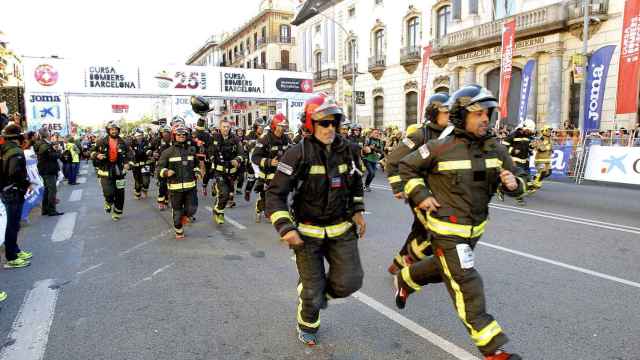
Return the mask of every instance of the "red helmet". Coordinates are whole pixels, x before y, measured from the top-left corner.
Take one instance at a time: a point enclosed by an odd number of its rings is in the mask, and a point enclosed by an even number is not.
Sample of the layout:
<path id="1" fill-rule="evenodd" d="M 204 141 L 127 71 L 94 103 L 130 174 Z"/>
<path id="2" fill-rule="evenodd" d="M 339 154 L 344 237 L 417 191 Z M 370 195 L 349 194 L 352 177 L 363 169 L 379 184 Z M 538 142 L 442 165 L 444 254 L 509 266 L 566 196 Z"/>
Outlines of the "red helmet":
<path id="1" fill-rule="evenodd" d="M 272 131 L 275 131 L 276 127 L 279 126 L 287 127 L 288 123 L 285 115 L 281 113 L 277 113 L 272 117 L 270 125 Z"/>
<path id="2" fill-rule="evenodd" d="M 313 132 L 313 127 L 312 120 L 320 120 L 329 115 L 335 115 L 340 121 L 344 121 L 344 114 L 341 108 L 337 104 L 334 98 L 323 92 L 312 95 L 314 96 L 305 101 L 303 112 L 300 119 L 302 124 L 309 132 Z"/>

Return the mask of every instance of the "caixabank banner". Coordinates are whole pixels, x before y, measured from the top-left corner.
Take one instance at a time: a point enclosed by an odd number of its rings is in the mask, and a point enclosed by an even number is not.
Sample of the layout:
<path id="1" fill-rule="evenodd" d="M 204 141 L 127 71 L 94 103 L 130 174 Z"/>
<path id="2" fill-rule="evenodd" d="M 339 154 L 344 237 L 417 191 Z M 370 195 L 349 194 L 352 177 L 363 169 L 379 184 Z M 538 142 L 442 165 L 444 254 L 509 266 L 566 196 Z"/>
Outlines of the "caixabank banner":
<path id="1" fill-rule="evenodd" d="M 640 147 L 604 146 L 595 145 L 590 147 L 588 160 L 584 178 L 588 180 L 612 182 L 630 184 L 640 185 Z"/>

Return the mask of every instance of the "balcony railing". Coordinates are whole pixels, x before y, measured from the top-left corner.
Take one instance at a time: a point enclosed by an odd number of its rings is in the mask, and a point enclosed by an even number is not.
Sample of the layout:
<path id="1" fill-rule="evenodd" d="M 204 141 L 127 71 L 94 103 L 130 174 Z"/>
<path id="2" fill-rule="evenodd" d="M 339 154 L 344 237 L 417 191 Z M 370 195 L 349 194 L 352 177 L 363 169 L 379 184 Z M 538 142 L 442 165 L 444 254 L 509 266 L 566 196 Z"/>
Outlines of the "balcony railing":
<path id="1" fill-rule="evenodd" d="M 573 0 L 567 3 L 568 15 L 569 19 L 583 18 L 584 14 L 583 0 Z M 603 15 L 607 15 L 609 6 L 609 0 L 590 0 L 590 6 L 589 13 L 593 16 Z"/>
<path id="2" fill-rule="evenodd" d="M 342 70 L 343 76 L 348 76 L 346 75 L 352 76 L 354 73 L 354 69 L 357 74 L 357 64 L 355 64 L 355 65 L 350 63 L 348 64 L 343 65 Z"/>
<path id="3" fill-rule="evenodd" d="M 369 71 L 370 71 L 378 69 L 382 69 L 386 68 L 386 55 L 377 55 L 369 58 Z"/>
<path id="4" fill-rule="evenodd" d="M 259 38 L 257 42 L 257 48 L 259 48 L 268 44 L 282 44 L 295 45 L 295 38 L 290 36 L 273 36 L 271 37 L 263 38 Z"/>
<path id="5" fill-rule="evenodd" d="M 258 69 L 265 69 L 267 68 L 265 64 L 258 64 L 253 68 Z"/>
<path id="6" fill-rule="evenodd" d="M 327 69 L 325 70 L 318 71 L 314 73 L 314 81 L 318 83 L 319 82 L 337 81 L 337 70 L 335 69 Z"/>
<path id="7" fill-rule="evenodd" d="M 297 71 L 297 67 L 295 63 L 284 63 L 276 62 L 275 70 L 295 71 Z"/>
<path id="8" fill-rule="evenodd" d="M 518 37 L 522 37 L 539 34 L 542 35 L 566 28 L 567 14 L 567 10 L 566 3 L 561 2 L 529 11 L 517 14 L 511 17 L 497 20 L 452 33 L 446 35 L 433 41 L 434 46 L 433 59 L 440 57 L 449 56 L 462 52 L 467 52 L 473 49 L 500 43 L 503 24 L 508 20 L 515 18 L 516 22 L 516 31 Z"/>
<path id="9" fill-rule="evenodd" d="M 420 61 L 421 57 L 421 50 L 420 46 L 406 46 L 408 47 L 401 48 L 400 60 L 401 64 L 407 62 Z"/>

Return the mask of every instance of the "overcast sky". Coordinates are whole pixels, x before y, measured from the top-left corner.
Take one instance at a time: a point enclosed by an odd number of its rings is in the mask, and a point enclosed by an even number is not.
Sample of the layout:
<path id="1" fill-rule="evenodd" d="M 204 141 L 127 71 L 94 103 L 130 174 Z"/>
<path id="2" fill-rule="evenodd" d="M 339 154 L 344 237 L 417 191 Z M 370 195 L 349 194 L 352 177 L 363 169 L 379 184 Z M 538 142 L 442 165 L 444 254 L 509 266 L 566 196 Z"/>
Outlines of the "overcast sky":
<path id="1" fill-rule="evenodd" d="M 163 64 L 183 64 L 190 55 L 202 45 L 210 35 L 232 30 L 257 14 L 260 0 L 154 0 L 112 0 L 108 1 L 86 0 L 45 1 L 41 0 L 4 0 L 2 4 L 2 18 L 0 28 L 10 42 L 9 47 L 20 55 L 37 56 L 58 56 L 71 59 L 112 60 L 140 64 L 158 63 Z"/>

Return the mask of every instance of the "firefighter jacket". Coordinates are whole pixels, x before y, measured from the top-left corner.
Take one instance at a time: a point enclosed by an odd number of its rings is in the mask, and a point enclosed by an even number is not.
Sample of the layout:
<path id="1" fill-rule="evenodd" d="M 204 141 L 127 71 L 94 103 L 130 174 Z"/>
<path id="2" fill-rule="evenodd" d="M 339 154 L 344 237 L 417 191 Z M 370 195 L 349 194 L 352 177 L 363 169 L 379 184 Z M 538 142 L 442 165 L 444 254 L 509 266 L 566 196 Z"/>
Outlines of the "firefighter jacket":
<path id="1" fill-rule="evenodd" d="M 552 158 L 553 149 L 550 137 L 543 136 L 541 140 L 538 141 L 535 147 L 536 153 L 535 159 L 536 163 L 550 163 Z"/>
<path id="2" fill-rule="evenodd" d="M 132 159 L 129 164 L 134 167 L 140 167 L 144 166 L 149 165 L 151 161 L 152 149 L 151 145 L 145 138 L 140 141 L 134 140 L 131 144 L 131 149 L 133 154 Z"/>
<path id="3" fill-rule="evenodd" d="M 403 192 L 404 184 L 399 174 L 399 163 L 404 157 L 429 141 L 438 139 L 444 129 L 439 127 L 434 123 L 429 122 L 421 128 L 408 134 L 390 154 L 386 158 L 385 170 L 388 176 L 388 180 L 394 194 Z"/>
<path id="4" fill-rule="evenodd" d="M 350 144 L 338 135 L 330 146 L 320 143 L 314 136 L 310 136 L 292 147 L 285 153 L 277 167 L 277 172 L 266 193 L 266 213 L 281 236 L 292 230 L 297 230 L 303 235 L 325 239 L 325 235 L 331 238 L 341 236 L 353 226 L 351 218 L 357 212 L 364 211 L 363 188 L 360 159 L 359 155 Z M 291 211 L 287 204 L 288 194 L 295 189 Z"/>
<path id="5" fill-rule="evenodd" d="M 272 166 L 272 160 L 275 159 L 280 160 L 290 145 L 290 142 L 288 137 L 285 133 L 279 138 L 275 136 L 271 131 L 258 139 L 254 150 L 251 157 L 251 161 L 259 167 L 260 171 L 258 177 L 266 180 L 270 180 L 274 178 L 276 171 L 276 166 Z"/>
<path id="6" fill-rule="evenodd" d="M 208 155 L 213 169 L 217 175 L 228 175 L 235 174 L 239 168 L 232 165 L 232 160 L 236 160 L 240 164 L 244 158 L 244 151 L 242 145 L 236 136 L 230 133 L 226 139 L 221 133 L 217 133 L 212 136 L 212 141 L 208 150 Z"/>
<path id="7" fill-rule="evenodd" d="M 360 150 L 361 149 L 365 146 L 366 140 L 366 139 L 364 136 L 360 135 L 361 136 L 356 136 L 350 135 L 349 138 L 349 140 L 359 146 Z"/>
<path id="8" fill-rule="evenodd" d="M 196 148 L 196 156 L 198 160 L 205 161 L 207 160 L 207 150 L 209 147 L 211 142 L 211 138 L 212 138 L 211 134 L 203 130 L 196 130 L 195 134 L 193 141 Z"/>
<path id="9" fill-rule="evenodd" d="M 504 193 L 513 196 L 521 195 L 526 189 L 526 182 L 522 177 L 523 171 L 515 166 L 505 147 L 493 137 L 478 138 L 460 129 L 454 129 L 454 135 L 428 142 L 402 159 L 399 165 L 399 173 L 405 185 L 404 192 L 415 204 L 419 204 L 429 196 L 434 196 L 441 206 L 435 213 L 426 214 L 422 211 L 416 211 L 428 219 L 418 218 L 430 229 L 440 234 L 459 236 L 469 238 L 480 236 L 484 230 L 488 213 L 488 205 L 492 197 L 501 184 L 499 174 L 504 169 L 511 171 L 517 178 L 518 188 L 512 192 L 502 189 Z"/>
<path id="10" fill-rule="evenodd" d="M 181 143 L 177 142 L 173 145 L 163 151 L 158 162 L 159 172 L 160 177 L 167 179 L 167 188 L 171 191 L 181 192 L 190 190 L 196 187 L 196 175 L 200 173 L 196 158 L 192 148 L 185 142 Z M 168 176 L 169 169 L 174 172 L 174 176 Z"/>
<path id="11" fill-rule="evenodd" d="M 520 165 L 524 164 L 528 164 L 531 153 L 532 148 L 531 141 L 530 137 L 526 136 L 521 129 L 517 129 L 513 132 L 503 140 L 503 144 L 508 147 L 508 152 L 512 157 L 514 162 Z"/>
<path id="12" fill-rule="evenodd" d="M 106 136 L 97 141 L 91 152 L 91 160 L 95 159 L 98 170 L 96 174 L 100 177 L 111 177 L 109 178 L 121 177 L 125 175 L 124 165 L 132 158 L 132 155 L 130 149 L 123 138 L 117 136 L 117 157 L 115 162 L 111 162 L 109 158 L 109 136 Z M 104 157 L 101 161 L 97 157 L 98 153 L 104 155 Z"/>

